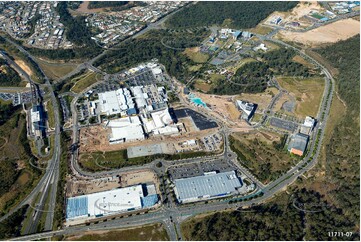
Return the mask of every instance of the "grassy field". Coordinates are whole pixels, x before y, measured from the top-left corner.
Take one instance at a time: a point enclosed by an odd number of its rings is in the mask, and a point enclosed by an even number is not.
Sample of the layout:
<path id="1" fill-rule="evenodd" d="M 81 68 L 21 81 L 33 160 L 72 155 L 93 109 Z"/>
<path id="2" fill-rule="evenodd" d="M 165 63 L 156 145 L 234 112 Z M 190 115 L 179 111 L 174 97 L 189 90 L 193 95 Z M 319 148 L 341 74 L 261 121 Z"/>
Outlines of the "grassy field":
<path id="1" fill-rule="evenodd" d="M 184 52 L 185 55 L 189 58 L 196 63 L 205 63 L 209 59 L 209 55 L 199 52 L 198 49 L 192 48 L 187 48 Z"/>
<path id="2" fill-rule="evenodd" d="M 231 143 L 231 148 L 237 153 L 239 161 L 250 170 L 252 174 L 253 174 L 265 184 L 279 177 L 282 173 L 287 171 L 293 164 L 292 162 L 293 158 L 288 153 L 284 146 L 285 140 L 279 134 L 262 131 L 252 134 L 247 134 L 235 133 L 230 137 Z"/>
<path id="3" fill-rule="evenodd" d="M 257 122 L 256 123 L 260 121 L 261 121 L 263 115 L 258 113 L 255 113 L 251 121 L 253 122 Z"/>
<path id="4" fill-rule="evenodd" d="M 303 79 L 292 77 L 279 77 L 278 79 L 280 86 L 289 91 L 292 96 L 293 94 L 296 100 L 296 104 L 295 115 L 301 118 L 307 116 L 311 116 L 316 117 L 320 104 L 324 90 L 325 81 L 322 77 L 318 77 Z"/>
<path id="5" fill-rule="evenodd" d="M 199 90 L 205 93 L 206 93 L 211 90 L 212 87 L 211 84 L 206 83 L 204 80 L 199 79 L 195 81 L 194 87 Z"/>
<path id="6" fill-rule="evenodd" d="M 69 236 L 64 240 L 87 241 L 121 241 L 168 241 L 169 238 L 165 229 L 163 225 L 159 223 L 155 224 L 147 225 L 140 227 L 125 229 L 112 230 L 112 231 L 108 230 L 93 232 L 88 232 L 78 235 Z"/>
<path id="7" fill-rule="evenodd" d="M 232 72 L 236 72 L 240 67 L 247 63 L 249 63 L 257 60 L 253 59 L 254 58 L 245 58 L 243 59 L 238 62 L 237 63 L 237 64 L 232 66 L 228 68 L 227 69 Z"/>
<path id="8" fill-rule="evenodd" d="M 274 50 L 280 49 L 280 46 L 270 41 L 264 41 L 264 44 L 268 47 L 269 47 Z"/>
<path id="9" fill-rule="evenodd" d="M 91 72 L 87 72 L 89 73 L 86 73 L 76 80 L 76 82 L 72 88 L 71 87 L 71 91 L 76 92 L 74 93 L 79 93 L 88 87 L 93 84 L 97 81 L 96 77 L 97 73 Z"/>
<path id="10" fill-rule="evenodd" d="M 98 171 L 103 171 L 109 169 L 116 169 L 128 166 L 136 165 L 140 165 L 148 163 L 154 160 L 158 156 L 154 155 L 155 156 L 139 157 L 127 159 L 127 150 L 118 150 L 120 151 L 99 152 L 95 152 L 83 154 L 80 155 L 79 162 L 82 167 L 87 170 L 95 172 Z"/>
<path id="11" fill-rule="evenodd" d="M 49 100 L 46 105 L 47 114 L 48 120 L 49 128 L 53 128 L 55 127 L 54 112 L 51 100 Z"/>
<path id="12" fill-rule="evenodd" d="M 222 75 L 220 74 L 210 74 L 209 76 L 212 83 L 217 83 L 219 81 L 227 79 Z"/>
<path id="13" fill-rule="evenodd" d="M 323 144 L 323 148 L 321 154 L 321 160 L 325 160 L 325 152 L 324 147 L 328 145 L 331 140 L 332 132 L 337 126 L 337 125 L 342 119 L 346 112 L 346 108 L 339 98 L 335 95 L 333 96 L 330 112 L 327 121 L 327 125 L 325 131 Z"/>
<path id="14" fill-rule="evenodd" d="M 272 28 L 265 26 L 258 24 L 260 25 L 258 25 L 254 28 L 247 30 L 253 33 L 259 34 L 261 35 L 265 35 L 271 32 L 272 30 Z"/>
<path id="15" fill-rule="evenodd" d="M 315 66 L 309 62 L 304 59 L 304 58 L 299 55 L 296 55 L 292 60 L 303 65 L 308 67 L 312 69 L 316 67 Z"/>
<path id="16" fill-rule="evenodd" d="M 196 72 L 200 70 L 200 68 L 204 65 L 200 64 L 196 64 L 198 65 L 189 66 L 188 69 L 189 71 Z"/>
<path id="17" fill-rule="evenodd" d="M 41 60 L 37 59 L 38 62 L 40 66 L 43 70 L 46 75 L 50 78 L 54 80 L 58 80 L 61 77 L 69 73 L 74 70 L 77 66 L 77 64 L 67 63 L 50 63 L 43 60 Z"/>
<path id="18" fill-rule="evenodd" d="M 0 132 L 2 139 L 2 144 L 0 147 L 0 156 L 6 159 L 1 159 L 0 164 L 2 167 L 2 176 L 7 177 L 13 166 L 10 164 L 16 164 L 18 171 L 13 176 L 13 183 L 11 183 L 9 188 L 7 188 L 0 186 L 3 192 L 0 198 L 0 214 L 5 213 L 10 209 L 21 201 L 29 192 L 41 177 L 40 171 L 33 168 L 29 165 L 29 153 L 32 150 L 27 146 L 26 135 L 26 122 L 25 115 L 21 115 L 17 110 L 7 122 L 0 126 Z"/>
<path id="19" fill-rule="evenodd" d="M 145 156 L 143 157 L 127 158 L 127 150 L 121 150 L 117 151 L 99 152 L 86 153 L 80 154 L 79 163 L 83 169 L 93 172 L 102 171 L 112 169 L 118 169 L 124 167 L 136 165 L 141 165 L 149 163 L 156 159 L 161 158 L 167 160 L 175 160 L 191 158 L 203 156 L 207 156 L 216 154 L 218 153 L 201 151 L 193 152 L 189 152 L 173 154 L 160 154 Z"/>

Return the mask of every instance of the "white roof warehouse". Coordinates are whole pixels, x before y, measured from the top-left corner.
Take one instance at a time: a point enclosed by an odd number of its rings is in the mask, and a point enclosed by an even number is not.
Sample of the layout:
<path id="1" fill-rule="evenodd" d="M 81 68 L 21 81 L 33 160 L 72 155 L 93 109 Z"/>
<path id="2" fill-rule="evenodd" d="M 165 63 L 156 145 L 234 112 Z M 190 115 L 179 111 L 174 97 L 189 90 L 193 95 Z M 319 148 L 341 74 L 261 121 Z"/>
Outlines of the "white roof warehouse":
<path id="1" fill-rule="evenodd" d="M 202 176 L 199 176 L 187 178 L 176 179 L 174 182 L 175 186 L 174 190 L 178 201 L 181 203 L 193 202 L 201 200 L 209 199 L 213 199 L 219 197 L 227 196 L 238 193 L 238 188 L 242 187 L 241 179 L 237 177 L 235 171 L 230 171 L 228 172 L 219 173 L 213 172 L 206 173 Z"/>
<path id="2" fill-rule="evenodd" d="M 142 185 L 139 185 L 127 187 L 80 196 L 68 198 L 67 203 L 66 220 L 72 220 L 81 219 L 98 217 L 118 213 L 145 208 L 153 207 L 158 201 L 158 196 L 155 192 L 154 184 L 147 186 L 145 192 Z"/>

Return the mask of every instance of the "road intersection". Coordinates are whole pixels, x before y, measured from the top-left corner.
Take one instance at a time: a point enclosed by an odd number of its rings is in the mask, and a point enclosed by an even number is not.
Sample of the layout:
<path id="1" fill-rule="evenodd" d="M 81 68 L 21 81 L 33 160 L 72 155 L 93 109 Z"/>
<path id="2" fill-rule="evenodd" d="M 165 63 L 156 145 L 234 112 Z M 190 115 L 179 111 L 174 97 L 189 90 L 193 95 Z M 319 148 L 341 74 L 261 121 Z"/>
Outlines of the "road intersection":
<path id="1" fill-rule="evenodd" d="M 82 231 L 118 228 L 122 228 L 158 222 L 163 223 L 169 234 L 171 240 L 177 240 L 181 239 L 180 223 L 185 219 L 196 215 L 209 212 L 222 211 L 229 209 L 235 209 L 241 206 L 251 206 L 262 203 L 291 184 L 300 176 L 312 168 L 316 163 L 321 147 L 334 90 L 334 80 L 328 70 L 322 65 L 299 49 L 281 41 L 273 39 L 272 36 L 263 36 L 257 35 L 262 39 L 272 41 L 288 48 L 292 48 L 300 55 L 320 68 L 325 75 L 325 79 L 326 83 L 323 97 L 317 117 L 319 121 L 314 129 L 318 132 L 314 132 L 310 139 L 310 152 L 296 165 L 280 177 L 266 185 L 257 180 L 248 170 L 240 165 L 237 161 L 236 154 L 230 150 L 228 137 L 232 130 L 217 120 L 224 138 L 225 145 L 223 153 L 210 159 L 224 159 L 224 161 L 232 162 L 233 165 L 257 184 L 257 190 L 254 194 L 253 199 L 246 201 L 239 201 L 235 203 L 229 203 L 230 199 L 213 200 L 208 203 L 174 206 L 170 202 L 170 206 L 164 206 L 157 210 L 147 213 L 93 224 L 68 227 L 56 231 L 36 233 L 37 226 L 39 222 L 42 212 L 40 211 L 35 214 L 26 231 L 31 235 L 24 236 L 13 239 L 16 240 L 31 240 L 47 238 L 57 235 L 64 235 L 82 232 Z M 61 130 L 60 125 L 58 103 L 51 85 L 45 74 L 43 73 L 45 81 L 51 95 L 51 101 L 54 109 L 55 123 L 55 139 L 54 152 L 52 157 L 49 161 L 45 173 L 38 184 L 30 194 L 18 206 L 5 216 L 0 218 L 0 222 L 25 204 L 32 204 L 39 194 L 41 193 L 39 203 L 43 208 L 47 203 L 49 212 L 46 215 L 45 231 L 52 231 L 57 186 L 59 178 L 59 166 L 61 150 L 60 143 L 60 134 Z M 144 169 L 144 168 L 155 169 L 155 165 L 159 160 L 140 167 L 129 167 L 117 170 L 94 173 L 85 172 L 79 166 L 77 160 L 77 150 L 75 147 L 72 153 L 71 162 L 71 166 L 74 173 L 84 178 L 90 178 L 103 176 L 131 170 Z M 77 124 L 77 112 L 75 106 L 76 101 L 80 95 L 77 95 L 71 104 L 71 109 L 73 120 L 73 146 L 78 145 L 79 128 Z M 166 168 L 175 164 L 203 161 L 208 158 L 204 157 L 179 161 L 166 162 L 162 161 Z M 80 66 L 86 68 L 99 72 L 102 71 L 92 66 L 95 60 L 106 53 L 104 51 L 102 54 L 88 62 L 84 63 Z M 16 47 L 30 58 L 36 63 L 36 59 L 20 46 L 9 39 L 5 39 L 10 43 Z M 215 119 L 205 112 L 199 111 L 208 117 Z M 79 71 L 83 68 L 78 68 L 75 70 Z M 260 193 L 263 196 L 255 196 Z M 330 91 L 330 96 L 326 98 Z"/>

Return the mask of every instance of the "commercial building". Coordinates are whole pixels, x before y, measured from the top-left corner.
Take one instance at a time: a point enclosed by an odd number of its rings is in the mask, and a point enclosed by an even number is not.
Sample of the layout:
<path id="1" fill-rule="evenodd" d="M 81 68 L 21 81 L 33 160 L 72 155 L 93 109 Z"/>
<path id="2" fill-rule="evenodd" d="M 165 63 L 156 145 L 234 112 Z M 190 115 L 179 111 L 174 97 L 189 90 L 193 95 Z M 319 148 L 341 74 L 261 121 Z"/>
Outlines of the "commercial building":
<path id="1" fill-rule="evenodd" d="M 243 32 L 242 33 L 242 37 L 247 39 L 252 37 L 254 35 L 252 33 L 245 31 Z"/>
<path id="2" fill-rule="evenodd" d="M 261 50 L 265 51 L 269 50 L 268 49 L 264 43 L 262 43 L 258 46 L 253 48 L 254 51 L 257 51 L 261 49 Z"/>
<path id="3" fill-rule="evenodd" d="M 157 144 L 153 144 L 137 146 L 128 147 L 127 150 L 127 156 L 128 158 L 141 157 L 153 155 L 158 154 L 164 154 L 171 153 L 168 151 L 167 144 L 165 143 L 155 143 Z"/>
<path id="4" fill-rule="evenodd" d="M 128 117 L 111 120 L 106 122 L 105 126 L 109 128 L 111 128 L 111 134 L 109 137 L 109 144 L 113 144 L 131 141 L 144 140 L 144 132 L 142 126 L 142 125 L 138 116 L 130 116 L 132 117 Z"/>
<path id="5" fill-rule="evenodd" d="M 46 128 L 44 120 L 44 111 L 42 105 L 34 105 L 30 111 L 31 127 L 31 132 L 37 137 L 41 137 L 45 136 L 46 130 Z"/>
<path id="6" fill-rule="evenodd" d="M 99 106 L 101 113 L 103 113 L 109 116 L 109 115 L 120 114 L 124 116 L 127 115 L 135 114 L 136 112 L 134 103 L 132 99 L 132 97 L 129 90 L 125 88 L 123 88 L 113 91 L 103 92 L 105 93 L 99 93 Z"/>
<path id="7" fill-rule="evenodd" d="M 238 30 L 234 32 L 233 35 L 233 39 L 236 40 L 238 39 L 242 32 Z"/>
<path id="8" fill-rule="evenodd" d="M 242 187 L 241 179 L 237 177 L 235 171 L 231 171 L 227 172 L 217 173 L 215 171 L 206 173 L 202 176 L 199 176 L 187 178 L 183 178 L 174 180 L 175 187 L 174 190 L 176 196 L 179 203 L 185 203 L 217 198 L 227 196 L 238 193 L 238 189 Z"/>
<path id="9" fill-rule="evenodd" d="M 312 117 L 306 116 L 305 120 L 303 124 L 304 125 L 301 125 L 300 129 L 300 133 L 304 134 L 309 135 L 311 131 L 312 131 L 314 126 L 316 122 Z"/>
<path id="10" fill-rule="evenodd" d="M 118 213 L 126 212 L 145 208 L 149 208 L 155 205 L 158 201 L 158 196 L 154 184 L 149 185 L 139 185 L 122 188 L 91 194 L 68 198 L 66 206 L 66 220 L 71 221 L 79 219 L 83 219 L 100 217 Z"/>
<path id="11" fill-rule="evenodd" d="M 163 87 L 157 87 L 156 85 L 152 84 L 153 85 L 139 86 L 131 87 L 131 90 L 135 98 L 135 101 L 140 112 L 144 114 L 146 114 L 152 111 L 154 111 L 168 107 L 167 103 L 168 99 L 165 88 Z"/>
<path id="12" fill-rule="evenodd" d="M 301 156 L 303 156 L 307 146 L 309 138 L 309 136 L 301 133 L 299 133 L 290 138 L 292 139 L 291 140 L 288 146 L 288 151 L 291 153 Z"/>
<path id="13" fill-rule="evenodd" d="M 254 113 L 257 107 L 257 105 L 253 103 L 247 102 L 248 101 L 237 100 L 236 103 L 236 105 L 241 112 L 242 110 L 242 118 L 248 121 L 249 120 L 250 120 Z"/>
<path id="14" fill-rule="evenodd" d="M 181 125 L 179 124 L 174 124 L 174 122 L 169 112 L 168 108 L 165 109 L 153 112 L 150 113 L 150 119 L 146 118 L 142 118 L 143 123 L 145 129 L 147 133 L 152 133 L 155 135 L 167 135 L 179 133 L 178 125 Z"/>
<path id="15" fill-rule="evenodd" d="M 313 128 L 315 124 L 315 119 L 311 118 L 313 117 L 306 116 L 305 120 L 303 125 L 307 127 Z"/>

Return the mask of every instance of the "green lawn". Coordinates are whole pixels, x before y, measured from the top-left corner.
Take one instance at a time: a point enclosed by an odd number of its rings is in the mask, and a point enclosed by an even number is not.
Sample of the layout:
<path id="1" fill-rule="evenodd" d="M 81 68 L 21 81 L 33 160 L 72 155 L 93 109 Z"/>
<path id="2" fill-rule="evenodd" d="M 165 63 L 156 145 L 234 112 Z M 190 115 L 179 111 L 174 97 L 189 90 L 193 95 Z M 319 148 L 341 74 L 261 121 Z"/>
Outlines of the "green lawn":
<path id="1" fill-rule="evenodd" d="M 40 66 L 43 70 L 46 75 L 50 78 L 54 80 L 56 80 L 65 75 L 69 73 L 74 70 L 77 66 L 77 64 L 65 63 L 49 63 L 45 61 L 37 59 L 38 62 Z"/>
<path id="2" fill-rule="evenodd" d="M 93 84 L 97 81 L 96 77 L 97 73 L 91 72 L 83 75 L 79 78 L 77 78 L 77 80 L 73 87 L 72 86 L 71 91 L 76 92 L 74 93 L 79 93 L 86 89 L 88 87 Z"/>
<path id="3" fill-rule="evenodd" d="M 230 135 L 231 149 L 237 153 L 239 162 L 246 167 L 261 181 L 266 184 L 273 180 L 277 179 L 282 173 L 287 171 L 293 165 L 292 158 L 288 153 L 284 145 L 286 141 L 283 141 L 281 136 L 275 133 L 257 132 L 259 133 L 246 135 L 238 133 Z"/>
<path id="4" fill-rule="evenodd" d="M 144 241 L 168 241 L 169 239 L 168 235 L 163 225 L 159 223 L 155 224 L 147 225 L 140 227 L 126 229 L 107 231 L 97 231 L 97 233 L 91 233 L 91 232 L 79 235 L 71 236 L 67 237 L 66 240 L 85 241 Z"/>
<path id="5" fill-rule="evenodd" d="M 219 81 L 227 79 L 226 78 L 226 77 L 220 74 L 210 74 L 209 76 L 211 81 L 213 82 L 211 83 L 215 83 Z"/>
<path id="6" fill-rule="evenodd" d="M 196 63 L 205 63 L 209 59 L 209 55 L 202 53 L 198 51 L 196 51 L 192 48 L 193 49 L 187 48 L 184 52 L 185 55 L 189 58 Z"/>
<path id="7" fill-rule="evenodd" d="M 51 100 L 49 100 L 46 105 L 47 113 L 49 128 L 53 128 L 55 127 L 54 114 L 53 106 Z"/>
<path id="8" fill-rule="evenodd" d="M 295 115 L 303 119 L 306 116 L 311 116 L 315 117 L 318 111 L 324 90 L 325 80 L 321 77 L 315 77 L 302 79 L 297 77 L 279 77 L 278 79 L 280 86 L 287 90 L 294 96 L 296 100 L 296 104 Z"/>
<path id="9" fill-rule="evenodd" d="M 141 165 L 149 163 L 158 158 L 162 158 L 166 160 L 175 160 L 202 156 L 206 156 L 215 154 L 216 153 L 199 151 L 197 152 L 189 152 L 173 154 L 159 154 L 141 157 L 127 158 L 127 151 L 125 148 L 124 150 L 103 152 L 96 152 L 81 154 L 79 158 L 79 163 L 83 169 L 93 172 L 102 171 L 112 169 L 118 169 L 124 167 L 137 165 Z"/>
<path id="10" fill-rule="evenodd" d="M 20 114 L 20 110 L 17 110 L 4 124 L 0 126 L 0 132 L 2 139 L 2 145 L 0 148 L 0 157 L 7 157 L 0 162 L 1 167 L 0 170 L 2 175 L 1 180 L 5 179 L 7 183 L 0 186 L 0 215 L 4 214 L 19 203 L 32 189 L 37 182 L 41 177 L 41 171 L 29 165 L 29 161 L 31 150 L 30 146 L 29 146 L 26 134 L 26 122 L 25 115 Z M 19 166 L 19 171 L 14 171 L 14 164 Z"/>

